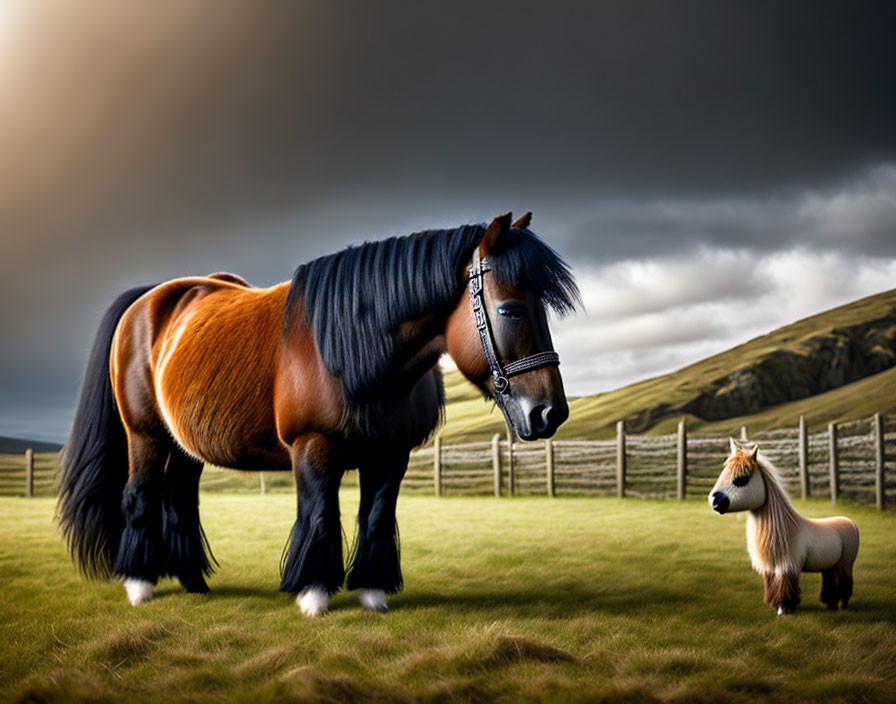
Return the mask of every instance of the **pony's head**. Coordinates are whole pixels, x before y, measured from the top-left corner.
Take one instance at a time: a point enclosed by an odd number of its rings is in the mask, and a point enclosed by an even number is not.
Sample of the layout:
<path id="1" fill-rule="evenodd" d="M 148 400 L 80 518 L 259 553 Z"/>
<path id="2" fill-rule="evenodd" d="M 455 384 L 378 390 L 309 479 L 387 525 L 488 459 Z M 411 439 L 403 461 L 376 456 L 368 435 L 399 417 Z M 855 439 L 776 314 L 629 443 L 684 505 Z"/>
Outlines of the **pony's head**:
<path id="1" fill-rule="evenodd" d="M 462 373 L 498 404 L 508 422 L 522 439 L 550 438 L 568 417 L 569 411 L 547 321 L 546 305 L 561 315 L 573 311 L 579 301 L 578 290 L 568 267 L 554 251 L 529 230 L 531 212 L 512 224 L 510 213 L 496 218 L 487 229 L 465 266 L 468 290 L 449 319 L 446 334 L 447 349 Z"/>
<path id="2" fill-rule="evenodd" d="M 719 477 L 709 496 L 709 503 L 714 510 L 721 514 L 728 512 L 759 509 L 766 502 L 766 487 L 758 459 L 758 445 L 753 442 L 740 441 L 730 438 L 730 452 Z"/>

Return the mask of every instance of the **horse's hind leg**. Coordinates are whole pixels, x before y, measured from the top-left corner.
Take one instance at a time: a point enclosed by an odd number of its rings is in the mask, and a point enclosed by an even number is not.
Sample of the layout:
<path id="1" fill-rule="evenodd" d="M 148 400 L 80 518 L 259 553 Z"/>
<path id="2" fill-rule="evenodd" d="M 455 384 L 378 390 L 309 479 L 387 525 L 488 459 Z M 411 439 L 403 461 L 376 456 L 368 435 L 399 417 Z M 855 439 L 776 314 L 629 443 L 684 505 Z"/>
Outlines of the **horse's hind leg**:
<path id="1" fill-rule="evenodd" d="M 297 602 L 304 613 L 314 618 L 327 612 L 329 595 L 341 588 L 345 576 L 342 549 L 342 534 L 338 498 L 338 491 L 344 467 L 334 460 L 333 449 L 328 440 L 320 434 L 298 440 L 291 449 L 293 468 L 297 489 L 297 518 L 281 563 L 282 579 L 279 590 L 297 594 Z"/>
<path id="2" fill-rule="evenodd" d="M 194 593 L 207 593 L 209 590 L 204 577 L 213 571 L 211 554 L 200 523 L 198 492 L 203 463 L 185 454 L 180 448 L 175 446 L 171 452 L 163 480 L 162 500 L 163 504 L 163 536 L 166 552 L 164 573 L 177 577 L 186 591 Z"/>
<path id="3" fill-rule="evenodd" d="M 130 430 L 129 435 L 129 478 L 123 493 L 122 508 L 124 527 L 113 572 L 124 582 L 130 602 L 135 605 L 152 598 L 153 588 L 161 572 L 164 557 L 162 545 L 162 510 L 161 505 L 162 477 L 168 453 L 168 443 Z"/>
<path id="4" fill-rule="evenodd" d="M 840 598 L 836 573 L 836 568 L 832 567 L 821 572 L 821 589 L 818 597 L 820 602 L 832 610 L 836 610 Z"/>
<path id="5" fill-rule="evenodd" d="M 387 610 L 385 594 L 399 592 L 403 586 L 396 515 L 396 506 L 400 483 L 407 469 L 408 455 L 404 454 L 359 467 L 361 498 L 358 517 L 358 538 L 347 582 L 347 589 L 358 590 L 361 603 L 367 610 L 383 612 Z"/>
<path id="6" fill-rule="evenodd" d="M 849 601 L 852 595 L 853 589 L 853 579 L 851 569 L 847 570 L 842 563 L 836 564 L 835 569 L 840 602 L 843 609 L 847 609 Z"/>

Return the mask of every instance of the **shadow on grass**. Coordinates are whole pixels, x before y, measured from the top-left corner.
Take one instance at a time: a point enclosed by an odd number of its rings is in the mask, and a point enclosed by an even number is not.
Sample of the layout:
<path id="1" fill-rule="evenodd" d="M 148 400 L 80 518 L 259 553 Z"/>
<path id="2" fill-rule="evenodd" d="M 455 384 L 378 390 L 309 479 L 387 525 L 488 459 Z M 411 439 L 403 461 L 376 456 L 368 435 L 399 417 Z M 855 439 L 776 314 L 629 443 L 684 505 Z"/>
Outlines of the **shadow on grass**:
<path id="1" fill-rule="evenodd" d="M 496 610 L 508 609 L 523 617 L 527 612 L 540 618 L 568 618 L 605 611 L 621 614 L 642 615 L 647 612 L 681 607 L 693 602 L 693 598 L 680 592 L 663 588 L 629 585 L 619 588 L 613 590 L 566 586 L 561 590 L 528 586 L 485 588 L 478 586 L 440 591 L 412 587 L 389 598 L 390 610 L 396 612 L 405 610 L 443 608 L 491 614 Z M 283 604 L 293 601 L 293 595 L 280 592 L 275 588 L 261 588 L 239 585 L 224 585 L 218 588 L 213 585 L 209 595 L 189 596 L 208 602 L 252 599 L 273 604 Z M 156 592 L 157 599 L 187 594 L 173 582 L 169 585 L 160 585 Z M 356 593 L 343 590 L 333 597 L 332 607 L 339 610 L 349 600 L 355 601 Z"/>
<path id="2" fill-rule="evenodd" d="M 614 584 L 600 588 L 574 587 L 566 586 L 561 590 L 533 586 L 451 588 L 444 591 L 412 587 L 388 598 L 390 612 L 432 609 L 446 609 L 490 615 L 503 610 L 511 611 L 514 616 L 559 619 L 567 619 L 604 612 L 617 616 L 633 616 L 642 617 L 646 614 L 679 613 L 690 608 L 703 609 L 702 596 L 652 585 Z M 813 595 L 807 595 L 797 612 L 785 618 L 829 618 L 832 624 L 848 622 L 861 623 L 887 622 L 896 623 L 896 604 L 876 598 L 862 598 L 853 601 L 847 610 L 831 611 L 819 604 Z M 196 600 L 214 602 L 252 599 L 272 605 L 289 606 L 294 600 L 294 595 L 278 591 L 275 586 L 264 588 L 242 585 L 213 586 L 208 595 L 189 595 Z M 356 593 L 342 590 L 332 597 L 331 606 L 335 612 L 356 605 Z M 187 594 L 175 583 L 160 585 L 156 593 L 157 599 Z M 770 620 L 775 616 L 769 606 Z"/>
<path id="3" fill-rule="evenodd" d="M 597 611 L 611 611 L 616 614 L 639 614 L 659 608 L 677 607 L 691 603 L 692 599 L 683 593 L 658 587 L 647 588 L 639 585 L 626 585 L 624 589 L 613 590 L 565 587 L 561 590 L 534 587 L 486 588 L 470 588 L 462 591 L 438 592 L 415 589 L 394 596 L 390 602 L 390 608 L 394 610 L 450 607 L 471 611 L 493 612 L 497 608 L 512 608 L 516 610 L 531 610 L 533 616 L 567 618 L 591 614 Z"/>

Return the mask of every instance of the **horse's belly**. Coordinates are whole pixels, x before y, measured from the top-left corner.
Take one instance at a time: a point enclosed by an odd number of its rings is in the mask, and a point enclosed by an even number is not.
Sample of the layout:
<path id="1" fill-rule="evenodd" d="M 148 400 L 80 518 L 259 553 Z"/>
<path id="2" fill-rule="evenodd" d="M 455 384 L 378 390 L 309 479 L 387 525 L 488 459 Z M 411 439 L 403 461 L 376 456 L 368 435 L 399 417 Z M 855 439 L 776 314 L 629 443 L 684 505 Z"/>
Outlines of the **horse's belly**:
<path id="1" fill-rule="evenodd" d="M 806 554 L 803 570 L 810 572 L 818 572 L 832 567 L 840 560 L 842 552 L 842 542 L 839 535 L 833 529 L 817 526 L 813 526 L 804 532 L 803 541 Z"/>
<path id="2" fill-rule="evenodd" d="M 241 423 L 231 415 L 216 413 L 216 409 L 196 400 L 187 413 L 180 412 L 176 421 L 171 413 L 163 413 L 169 430 L 176 441 L 192 455 L 210 464 L 225 467 L 250 470 L 269 470 L 281 468 L 289 469 L 290 464 L 288 452 L 278 441 L 272 424 L 268 433 L 253 423 Z"/>

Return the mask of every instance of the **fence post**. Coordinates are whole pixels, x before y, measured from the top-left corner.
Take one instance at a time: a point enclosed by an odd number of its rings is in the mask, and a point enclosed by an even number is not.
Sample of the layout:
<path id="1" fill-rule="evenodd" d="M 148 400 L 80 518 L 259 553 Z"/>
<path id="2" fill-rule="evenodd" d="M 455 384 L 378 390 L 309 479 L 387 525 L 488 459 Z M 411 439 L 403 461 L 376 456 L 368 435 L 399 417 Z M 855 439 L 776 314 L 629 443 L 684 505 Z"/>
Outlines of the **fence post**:
<path id="1" fill-rule="evenodd" d="M 748 440 L 747 430 L 746 426 L 741 426 L 740 431 L 740 439 L 744 441 Z"/>
<path id="2" fill-rule="evenodd" d="M 805 417 L 800 414 L 799 421 L 799 434 L 798 441 L 799 463 L 799 474 L 801 497 L 804 501 L 810 494 L 810 488 L 808 474 L 808 454 L 807 433 Z"/>
<path id="3" fill-rule="evenodd" d="M 878 509 L 883 510 L 886 502 L 885 491 L 885 480 L 884 467 L 885 453 L 884 438 L 883 419 L 880 413 L 875 413 L 873 419 L 875 454 L 875 490 L 876 502 Z"/>
<path id="4" fill-rule="evenodd" d="M 264 472 L 259 472 L 260 484 L 260 491 L 261 495 L 265 495 L 266 491 L 266 485 L 265 481 Z"/>
<path id="5" fill-rule="evenodd" d="M 509 496 L 515 496 L 515 472 L 513 452 L 514 429 L 508 424 L 507 429 L 508 461 Z"/>
<path id="6" fill-rule="evenodd" d="M 29 498 L 33 497 L 34 473 L 34 460 L 33 451 L 30 447 L 25 450 L 25 495 Z"/>
<path id="7" fill-rule="evenodd" d="M 555 493 L 554 476 L 554 460 L 552 440 L 548 437 L 545 441 L 546 466 L 547 480 L 547 495 L 550 497 L 554 497 Z"/>
<path id="8" fill-rule="evenodd" d="M 677 463 L 677 498 L 682 501 L 686 496 L 687 466 L 687 447 L 686 422 L 683 418 L 679 423 L 678 428 Z"/>
<path id="9" fill-rule="evenodd" d="M 625 480 L 626 460 L 625 431 L 624 420 L 617 421 L 617 496 L 621 498 L 625 496 Z"/>
<path id="10" fill-rule="evenodd" d="M 494 474 L 494 494 L 497 498 L 501 496 L 501 463 L 500 440 L 500 435 L 497 433 L 493 436 L 491 445 L 493 470 Z"/>
<path id="11" fill-rule="evenodd" d="M 837 423 L 830 423 L 828 427 L 829 435 L 829 460 L 830 474 L 829 479 L 831 499 L 832 506 L 836 506 L 839 490 L 839 465 L 838 448 Z"/>
<path id="12" fill-rule="evenodd" d="M 434 442 L 434 453 L 433 457 L 434 477 L 434 492 L 436 497 L 441 496 L 441 435 L 436 435 Z"/>

